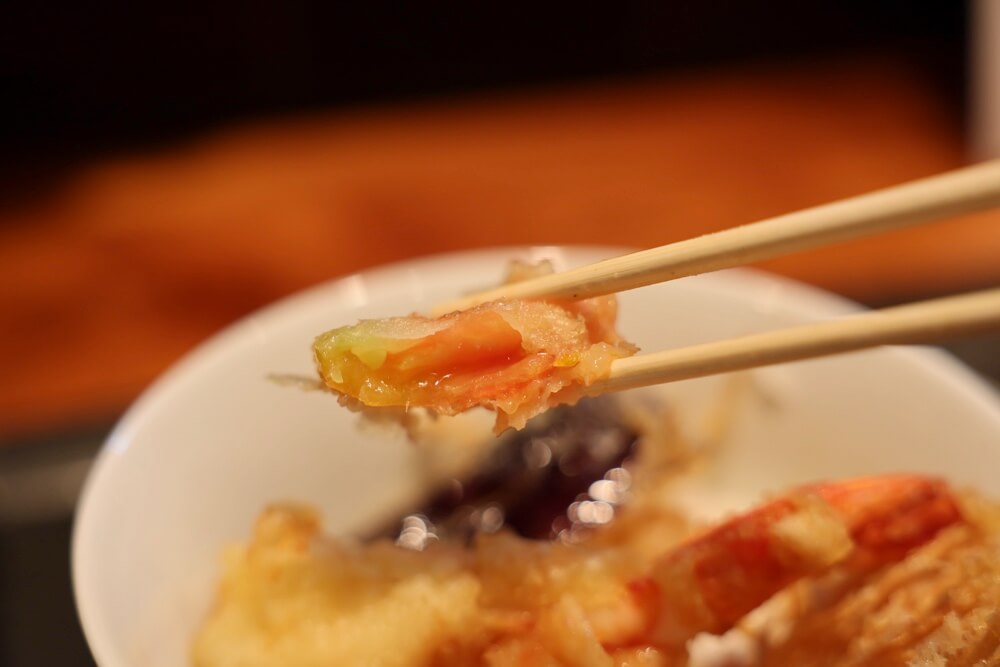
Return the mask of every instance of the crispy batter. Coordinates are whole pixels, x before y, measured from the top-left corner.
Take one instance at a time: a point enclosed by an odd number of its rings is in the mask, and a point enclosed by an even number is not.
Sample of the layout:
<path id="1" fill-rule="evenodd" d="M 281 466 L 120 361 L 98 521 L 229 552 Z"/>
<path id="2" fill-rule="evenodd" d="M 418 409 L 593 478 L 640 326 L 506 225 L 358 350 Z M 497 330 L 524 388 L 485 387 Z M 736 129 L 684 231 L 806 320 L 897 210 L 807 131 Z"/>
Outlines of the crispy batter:
<path id="1" fill-rule="evenodd" d="M 614 659 L 596 638 L 628 637 L 641 620 L 633 617 L 625 582 L 650 563 L 629 546 L 642 524 L 625 521 L 604 545 L 588 547 L 528 540 L 504 533 L 481 537 L 471 549 L 433 541 L 425 551 L 410 551 L 385 541 L 362 546 L 323 540 L 314 515 L 301 508 L 277 506 L 263 512 L 249 546 L 233 548 L 227 555 L 216 604 L 193 645 L 194 664 L 199 667 L 342 665 L 595 665 L 627 664 L 625 659 Z M 658 652 L 630 650 L 643 661 L 629 664 L 660 665 Z M 665 520 L 659 525 L 679 527 L 679 521 Z"/>
<path id="2" fill-rule="evenodd" d="M 192 656 L 195 667 L 293 667 L 301 665 L 369 665 L 373 667 L 403 667 L 428 663 L 452 637 L 460 637 L 477 624 L 477 606 L 480 584 L 466 569 L 464 552 L 439 545 L 432 555 L 399 549 L 391 544 L 374 544 L 361 549 L 345 543 L 330 543 L 319 538 L 316 517 L 307 509 L 286 506 L 268 508 L 258 520 L 251 544 L 228 551 L 216 606 L 194 643 Z"/>
<path id="3" fill-rule="evenodd" d="M 597 666 L 635 665 L 653 667 L 687 664 L 686 647 L 657 644 L 633 583 L 658 560 L 659 549 L 649 549 L 648 531 L 658 532 L 658 544 L 676 543 L 687 530 L 673 513 L 644 506 L 635 517 L 628 507 L 617 520 L 578 545 L 532 541 L 504 533 L 480 537 L 471 548 L 433 541 L 422 551 L 404 550 L 387 541 L 364 545 L 322 539 L 316 515 L 300 507 L 270 507 L 259 520 L 251 544 L 228 552 L 217 602 L 193 646 L 196 667 L 350 665 Z M 743 665 L 994 665 L 1000 658 L 1000 507 L 969 494 L 962 503 L 967 522 L 953 525 L 900 561 L 874 570 L 853 568 L 851 559 L 820 575 L 797 582 L 766 604 L 738 632 L 751 635 L 756 645 L 739 653 Z"/>
<path id="4" fill-rule="evenodd" d="M 996 531 L 1000 508 L 970 495 L 964 505 L 969 524 L 953 526 L 897 564 L 886 567 L 859 583 L 838 570 L 789 592 L 798 602 L 798 609 L 789 620 L 787 637 L 765 641 L 761 665 L 900 666 L 904 665 L 951 666 L 1000 664 L 1000 532 Z"/>

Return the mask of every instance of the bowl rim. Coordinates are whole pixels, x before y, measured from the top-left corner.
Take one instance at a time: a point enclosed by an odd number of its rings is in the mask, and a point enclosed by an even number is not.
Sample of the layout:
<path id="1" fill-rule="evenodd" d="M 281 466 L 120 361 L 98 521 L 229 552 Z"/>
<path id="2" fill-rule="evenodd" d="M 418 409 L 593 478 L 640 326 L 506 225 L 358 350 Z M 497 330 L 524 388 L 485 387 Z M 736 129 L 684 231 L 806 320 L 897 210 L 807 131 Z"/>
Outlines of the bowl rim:
<path id="1" fill-rule="evenodd" d="M 70 565 L 74 602 L 84 635 L 96 663 L 102 667 L 125 667 L 126 661 L 97 604 L 98 597 L 92 593 L 96 584 L 86 576 L 91 564 L 98 556 L 91 550 L 94 497 L 112 470 L 109 461 L 127 449 L 131 435 L 147 414 L 153 411 L 183 384 L 187 376 L 263 323 L 283 318 L 359 280 L 377 284 L 397 278 L 403 273 L 476 259 L 484 262 L 555 250 L 575 255 L 615 255 L 635 251 L 628 247 L 595 245 L 526 245 L 487 247 L 432 254 L 383 264 L 321 282 L 286 296 L 244 315 L 208 337 L 184 354 L 148 385 L 123 413 L 107 436 L 87 475 L 74 512 L 70 550 Z M 707 274 L 710 286 L 721 290 L 742 289 L 769 287 L 781 288 L 783 302 L 790 302 L 793 310 L 811 317 L 830 317 L 865 310 L 860 304 L 815 286 L 753 268 L 734 268 Z M 1000 393 L 982 377 L 944 350 L 926 347 L 891 347 L 891 351 L 920 367 L 950 391 L 959 395 L 995 424 L 996 431 L 1000 434 Z"/>

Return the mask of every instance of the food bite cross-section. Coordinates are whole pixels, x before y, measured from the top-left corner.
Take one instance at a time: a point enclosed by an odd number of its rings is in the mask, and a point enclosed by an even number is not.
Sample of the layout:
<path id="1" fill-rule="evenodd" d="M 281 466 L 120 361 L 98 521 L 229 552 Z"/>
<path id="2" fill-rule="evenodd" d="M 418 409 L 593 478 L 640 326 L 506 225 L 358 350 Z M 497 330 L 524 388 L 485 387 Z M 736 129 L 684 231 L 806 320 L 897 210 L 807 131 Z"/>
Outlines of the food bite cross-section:
<path id="1" fill-rule="evenodd" d="M 607 376 L 615 359 L 633 355 L 638 349 L 623 339 L 614 328 L 618 305 L 613 295 L 572 302 L 509 300 L 496 301 L 434 319 L 418 315 L 366 321 L 325 332 L 313 344 L 322 383 L 341 395 L 343 403 L 353 407 L 410 409 L 418 406 L 439 415 L 454 415 L 478 406 L 497 411 L 495 431 L 523 427 L 528 419 L 554 405 L 576 402 L 586 387 Z M 522 279 L 547 268 L 514 265 L 510 280 Z"/>

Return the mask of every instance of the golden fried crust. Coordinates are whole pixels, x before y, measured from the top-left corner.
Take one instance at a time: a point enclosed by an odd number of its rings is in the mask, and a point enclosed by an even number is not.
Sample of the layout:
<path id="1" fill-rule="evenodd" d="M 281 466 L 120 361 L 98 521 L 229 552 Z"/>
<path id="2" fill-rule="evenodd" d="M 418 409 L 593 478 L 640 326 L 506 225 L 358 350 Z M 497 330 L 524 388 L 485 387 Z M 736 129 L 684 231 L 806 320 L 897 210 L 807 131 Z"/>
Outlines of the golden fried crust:
<path id="1" fill-rule="evenodd" d="M 1000 534 L 994 529 L 1000 520 L 1000 507 L 989 507 L 976 500 L 978 508 L 965 511 L 971 523 L 953 526 L 900 562 L 888 566 L 860 582 L 835 572 L 820 580 L 805 583 L 795 591 L 799 612 L 790 619 L 788 636 L 766 643 L 761 665 L 901 666 L 906 665 L 948 666 L 1000 664 Z"/>
<path id="2" fill-rule="evenodd" d="M 686 659 L 684 644 L 657 644 L 634 584 L 637 574 L 652 568 L 658 557 L 634 546 L 635 531 L 626 508 L 621 522 L 581 544 L 534 542 L 503 533 L 481 537 L 472 547 L 433 542 L 423 551 L 404 550 L 387 541 L 365 544 L 326 540 L 319 535 L 319 519 L 311 510 L 295 506 L 275 506 L 262 513 L 249 545 L 231 548 L 225 555 L 217 602 L 193 643 L 193 663 L 197 667 L 431 666 L 451 665 L 481 667 L 586 665 L 596 667 L 682 665 Z M 849 560 L 786 588 L 737 629 L 755 639 L 758 665 L 930 665 L 992 665 L 1000 661 L 1000 506 L 969 495 L 960 504 L 966 521 L 949 526 L 900 561 L 859 570 Z M 677 541 L 684 529 L 674 520 L 636 524 L 675 532 L 663 542 Z M 793 544 L 814 523 L 792 526 Z"/>

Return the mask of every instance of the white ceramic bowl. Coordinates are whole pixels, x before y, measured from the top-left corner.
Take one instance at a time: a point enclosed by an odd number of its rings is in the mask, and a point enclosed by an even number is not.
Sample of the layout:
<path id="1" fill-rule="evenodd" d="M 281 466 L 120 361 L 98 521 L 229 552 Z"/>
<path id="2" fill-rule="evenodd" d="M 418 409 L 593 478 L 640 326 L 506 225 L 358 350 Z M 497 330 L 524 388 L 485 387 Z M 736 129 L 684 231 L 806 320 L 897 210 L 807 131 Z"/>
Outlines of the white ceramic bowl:
<path id="1" fill-rule="evenodd" d="M 211 599 L 218 555 L 225 544 L 246 538 L 253 520 L 267 502 L 284 499 L 302 500 L 322 508 L 330 531 L 351 531 L 404 505 L 415 491 L 415 449 L 389 433 L 358 429 L 356 417 L 341 409 L 330 396 L 278 387 L 264 379 L 271 372 L 313 373 L 309 344 L 318 332 L 359 319 L 404 313 L 498 281 L 511 257 L 551 258 L 560 269 L 616 254 L 606 249 L 546 248 L 481 251 L 422 259 L 345 278 L 282 301 L 239 322 L 200 347 L 155 383 L 132 407 L 108 439 L 86 485 L 77 516 L 72 563 L 77 604 L 88 641 L 101 667 L 187 665 L 187 645 Z M 762 493 L 806 480 L 885 471 L 924 471 L 1000 493 L 1000 405 L 991 391 L 961 366 L 938 352 L 920 349 L 885 349 L 752 371 L 753 388 L 737 401 L 733 432 L 714 461 L 684 488 L 684 501 L 701 514 L 710 514 L 750 502 Z M 843 300 L 788 281 L 753 272 L 732 271 L 681 280 L 621 295 L 620 329 L 647 351 L 694 343 L 844 314 L 855 308 Z M 716 378 L 678 383 L 665 388 L 684 429 L 696 438 L 727 380 Z"/>

